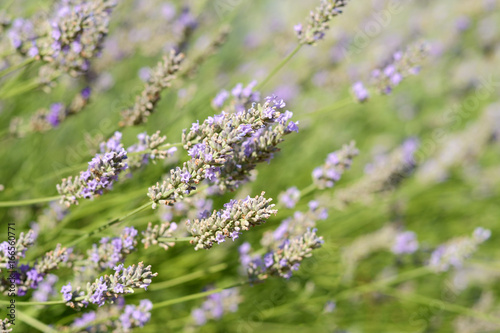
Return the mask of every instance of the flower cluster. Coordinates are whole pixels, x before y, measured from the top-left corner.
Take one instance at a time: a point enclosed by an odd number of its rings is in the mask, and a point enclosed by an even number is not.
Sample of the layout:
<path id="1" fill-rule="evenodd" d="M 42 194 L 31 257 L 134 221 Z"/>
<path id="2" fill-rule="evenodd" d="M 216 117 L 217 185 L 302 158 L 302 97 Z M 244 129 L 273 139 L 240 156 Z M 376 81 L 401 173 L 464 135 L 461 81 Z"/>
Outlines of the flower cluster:
<path id="1" fill-rule="evenodd" d="M 260 92 L 253 90 L 257 84 L 257 81 L 252 81 L 244 88 L 242 83 L 238 83 L 231 91 L 231 93 L 225 90 L 221 90 L 212 101 L 212 106 L 218 110 L 223 109 L 228 112 L 241 112 L 250 107 L 254 103 L 258 102 L 260 99 Z"/>
<path id="2" fill-rule="evenodd" d="M 89 87 L 86 87 L 76 95 L 68 106 L 64 106 L 63 103 L 55 103 L 51 104 L 48 110 L 44 108 L 37 111 L 35 113 L 30 119 L 28 124 L 24 124 L 20 118 L 13 118 L 10 124 L 10 132 L 15 135 L 21 137 L 25 135 L 29 132 L 45 132 L 57 127 L 68 117 L 78 113 L 88 104 L 91 91 Z"/>
<path id="3" fill-rule="evenodd" d="M 171 86 L 172 81 L 176 78 L 175 74 L 179 71 L 181 62 L 184 58 L 183 54 L 179 54 L 172 50 L 171 50 L 168 56 L 164 56 L 163 61 L 159 62 L 152 72 L 141 94 L 136 97 L 136 100 L 132 108 L 124 110 L 122 113 L 122 120 L 120 123 L 121 126 L 132 126 L 141 124 L 146 122 L 149 116 L 153 113 L 155 108 L 161 97 L 162 91 Z"/>
<path id="4" fill-rule="evenodd" d="M 11 243 L 7 241 L 0 243 L 0 263 L 5 264 L 10 261 L 12 261 L 11 258 L 12 257 L 10 252 L 14 252 L 14 261 L 18 261 L 20 258 L 24 258 L 28 249 L 34 245 L 36 240 L 37 236 L 36 232 L 31 228 L 27 233 L 21 232 L 19 235 L 15 244 Z M 14 250 L 11 249 L 14 248 Z"/>
<path id="5" fill-rule="evenodd" d="M 4 319 L 0 319 L 0 331 L 2 332 L 9 333 L 13 331 L 12 324 L 12 320 L 8 318 Z"/>
<path id="6" fill-rule="evenodd" d="M 428 264 L 430 268 L 436 272 L 441 272 L 448 271 L 452 266 L 456 268 L 461 267 L 464 260 L 471 256 L 477 249 L 478 245 L 490 238 L 491 234 L 490 230 L 479 227 L 474 230 L 472 237 L 462 237 L 453 239 L 438 247 L 432 254 Z"/>
<path id="7" fill-rule="evenodd" d="M 120 325 L 124 332 L 130 332 L 132 328 L 138 327 L 142 327 L 150 320 L 151 316 L 150 310 L 151 311 L 153 307 L 152 303 L 149 299 L 144 299 L 140 301 L 139 306 L 133 305 L 126 305 L 123 314 L 119 316 Z"/>
<path id="8" fill-rule="evenodd" d="M 339 189 L 334 194 L 334 198 L 333 203 L 337 208 L 341 209 L 354 202 L 359 202 L 368 203 L 373 199 L 373 195 L 380 192 L 387 191 L 394 188 L 407 177 L 415 169 L 416 163 L 414 155 L 419 146 L 419 141 L 415 138 L 410 138 L 404 141 L 402 145 L 389 154 L 378 156 L 374 163 L 368 165 L 365 169 L 366 175 L 351 186 Z"/>
<path id="9" fill-rule="evenodd" d="M 38 302 L 44 302 L 48 300 L 50 296 L 54 296 L 56 294 L 56 290 L 54 288 L 55 283 L 59 280 L 57 276 L 52 274 L 49 274 L 45 276 L 44 280 L 39 283 L 38 285 L 38 289 L 34 291 L 32 296 L 33 300 L 37 301 Z"/>
<path id="10" fill-rule="evenodd" d="M 415 75 L 419 73 L 420 69 L 419 65 L 428 52 L 428 45 L 422 42 L 418 42 L 409 46 L 405 51 L 399 51 L 393 54 L 392 59 L 387 65 L 382 68 L 373 70 L 371 76 L 372 84 L 383 94 L 390 94 L 394 88 L 400 84 L 404 77 L 411 75 Z"/>
<path id="11" fill-rule="evenodd" d="M 61 73 L 68 73 L 73 76 L 87 72 L 89 70 L 90 60 L 100 54 L 103 42 L 107 34 L 112 10 L 116 5 L 116 0 L 95 0 L 91 1 L 73 0 L 68 1 L 61 1 L 53 11 L 54 15 L 50 18 L 43 35 L 37 39 L 36 48 L 37 46 L 36 54 L 44 61 L 48 63 L 46 67 L 41 69 L 40 74 L 43 78 L 47 72 L 54 71 Z"/>
<path id="12" fill-rule="evenodd" d="M 114 182 L 118 180 L 118 175 L 124 170 L 128 168 L 127 162 L 123 162 L 127 159 L 127 152 L 122 148 L 118 151 L 112 151 L 102 154 L 97 154 L 91 161 L 87 170 L 80 173 L 80 176 L 66 178 L 62 180 L 62 183 L 57 185 L 58 192 L 61 196 L 61 202 L 68 206 L 72 204 L 78 204 L 78 198 L 83 198 L 90 199 L 95 196 L 102 195 L 104 191 L 111 189 Z"/>
<path id="13" fill-rule="evenodd" d="M 139 142 L 126 149 L 129 154 L 129 160 L 128 162 L 130 169 L 136 169 L 142 166 L 147 164 L 151 161 L 161 160 L 171 156 L 177 151 L 177 147 L 171 147 L 166 150 L 161 149 L 162 145 L 166 140 L 166 136 L 161 136 L 159 130 L 151 136 L 144 132 L 137 135 Z M 144 152 L 143 154 L 130 154 L 133 153 L 139 153 Z"/>
<path id="14" fill-rule="evenodd" d="M 126 268 L 121 264 L 114 268 L 115 272 L 113 275 L 105 275 L 98 278 L 92 283 L 88 283 L 86 289 L 86 293 L 82 291 L 80 287 L 73 289 L 70 283 L 62 287 L 61 291 L 63 298 L 70 307 L 79 307 L 86 306 L 90 303 L 97 304 L 100 306 L 104 305 L 106 301 L 115 301 L 119 295 L 133 293 L 135 289 L 142 288 L 147 289 L 151 282 L 152 277 L 156 277 L 158 273 L 151 273 L 151 266 L 144 267 L 143 261 L 137 265 L 133 265 Z"/>
<path id="15" fill-rule="evenodd" d="M 195 244 L 195 250 L 202 249 L 210 249 L 216 241 L 218 245 L 230 237 L 234 241 L 243 230 L 247 230 L 251 227 L 257 226 L 264 223 L 272 214 L 276 214 L 278 210 L 272 209 L 274 205 L 269 203 L 273 200 L 264 198 L 264 191 L 261 195 L 254 198 L 248 197 L 242 200 L 232 200 L 228 203 L 224 204 L 224 209 L 218 211 L 214 211 L 211 216 L 204 219 L 196 219 L 193 221 L 188 220 L 186 223 L 189 232 L 193 235 L 194 239 L 191 243 Z"/>
<path id="16" fill-rule="evenodd" d="M 322 208 L 317 201 L 313 200 L 308 203 L 309 209 L 307 212 L 296 211 L 291 217 L 284 219 L 278 227 L 273 231 L 266 231 L 263 235 L 261 241 L 261 245 L 267 248 L 277 248 L 287 239 L 291 239 L 305 233 L 309 229 L 316 228 L 316 222 L 320 220 L 326 220 L 328 217 L 328 213 L 326 208 Z"/>
<path id="17" fill-rule="evenodd" d="M 237 312 L 239 303 L 243 300 L 239 293 L 238 288 L 224 289 L 220 292 L 209 295 L 200 307 L 192 310 L 191 313 L 196 325 L 201 326 L 205 324 L 209 320 L 219 320 L 226 312 Z"/>
<path id="18" fill-rule="evenodd" d="M 171 222 L 165 222 L 160 225 L 156 225 L 153 227 L 151 222 L 149 222 L 146 230 L 142 231 L 143 239 L 141 240 L 144 245 L 145 249 L 153 245 L 158 245 L 166 250 L 170 247 L 174 246 L 176 244 L 173 242 L 165 242 L 160 238 L 168 238 L 172 237 L 172 233 L 177 229 L 177 225 L 175 222 L 169 223 Z"/>
<path id="19" fill-rule="evenodd" d="M 319 248 L 323 243 L 323 239 L 315 234 L 317 230 L 308 228 L 305 233 L 294 238 L 286 239 L 277 247 L 272 249 L 261 258 L 259 257 L 253 259 L 248 263 L 247 270 L 249 277 L 251 281 L 258 281 L 263 280 L 271 276 L 282 277 L 288 279 L 292 276 L 293 272 L 299 269 L 301 262 L 306 258 L 311 256 L 313 250 Z M 248 252 L 244 255 L 248 256 Z"/>
<path id="20" fill-rule="evenodd" d="M 397 255 L 405 254 L 409 254 L 413 253 L 418 250 L 419 244 L 415 233 L 411 231 L 406 231 L 398 233 L 394 241 L 394 243 L 391 249 L 392 252 Z"/>
<path id="21" fill-rule="evenodd" d="M 301 193 L 300 195 L 300 190 L 298 190 L 295 186 L 289 188 L 285 191 L 279 194 L 278 198 L 278 202 L 285 207 L 290 209 L 294 208 L 296 204 L 300 199 Z"/>
<path id="22" fill-rule="evenodd" d="M 12 45 L 19 53 L 23 55 L 30 54 L 30 56 L 36 55 L 38 49 L 33 49 L 36 42 L 37 35 L 33 23 L 29 20 L 21 18 L 15 18 L 11 23 L 10 29 L 8 30 L 7 35 Z"/>
<path id="23" fill-rule="evenodd" d="M 74 320 L 70 327 L 75 331 L 105 332 L 109 331 L 126 333 L 130 332 L 137 327 L 143 327 L 151 318 L 151 312 L 153 305 L 151 301 L 147 299 L 142 299 L 138 305 L 126 305 L 123 297 L 119 297 L 114 305 L 111 305 L 100 308 L 96 311 L 90 311 L 85 313 L 80 317 Z"/>
<path id="24" fill-rule="evenodd" d="M 314 169 L 312 173 L 313 182 L 319 189 L 330 188 L 334 186 L 335 182 L 339 181 L 343 173 L 350 168 L 353 158 L 359 154 L 359 151 L 356 149 L 354 141 L 349 144 L 344 146 L 339 150 L 329 154 L 325 160 L 325 164 Z"/>
<path id="25" fill-rule="evenodd" d="M 276 146 L 283 141 L 283 136 L 298 130 L 297 124 L 290 120 L 292 113 L 288 111 L 282 112 L 285 103 L 275 97 L 268 97 L 263 105 L 258 104 L 245 111 L 230 114 L 223 112 L 207 119 L 200 125 L 198 121 L 192 125 L 190 131 L 184 130 L 182 140 L 191 159 L 182 166 L 172 170 L 169 178 L 161 184 L 149 188 L 148 195 L 153 202 L 153 209 L 159 203 L 172 203 L 194 190 L 199 183 L 204 180 L 217 184 L 221 190 L 234 190 L 242 183 L 249 180 L 250 174 L 257 164 L 271 159 L 274 153 L 279 150 Z"/>
<path id="26" fill-rule="evenodd" d="M 497 141 L 500 136 L 500 104 L 493 104 L 488 107 L 475 122 L 469 124 L 466 128 L 459 132 L 451 134 L 446 138 L 439 149 L 421 166 L 416 175 L 420 181 L 427 183 L 442 181 L 446 179 L 451 168 L 459 163 L 463 164 L 466 161 L 475 161 L 477 157 L 481 155 L 483 149 L 492 139 Z"/>
<path id="27" fill-rule="evenodd" d="M 294 26 L 294 28 L 300 44 L 305 44 L 314 45 L 319 40 L 323 39 L 325 33 L 329 28 L 329 23 L 334 17 L 339 15 L 342 13 L 342 9 L 346 4 L 348 0 L 321 0 L 320 6 L 314 11 L 311 11 L 308 19 L 308 23 L 306 27 L 303 27 L 300 23 Z"/>
<path id="28" fill-rule="evenodd" d="M 136 248 L 137 242 L 136 238 L 138 231 L 132 227 L 125 227 L 120 236 L 112 238 L 105 237 L 100 240 L 99 246 L 94 243 L 92 249 L 88 251 L 88 259 L 100 270 L 104 270 L 108 268 L 112 268 L 124 262 L 126 256 L 132 252 Z"/>
<path id="29" fill-rule="evenodd" d="M 59 268 L 59 265 L 68 261 L 70 250 L 62 247 L 59 243 L 54 250 L 46 253 L 40 260 L 35 262 L 32 266 L 28 265 L 21 265 L 18 274 L 16 281 L 17 289 L 17 296 L 25 296 L 29 289 L 37 289 L 46 276 L 49 272 Z M 5 286 L 0 286 L 3 292 Z"/>

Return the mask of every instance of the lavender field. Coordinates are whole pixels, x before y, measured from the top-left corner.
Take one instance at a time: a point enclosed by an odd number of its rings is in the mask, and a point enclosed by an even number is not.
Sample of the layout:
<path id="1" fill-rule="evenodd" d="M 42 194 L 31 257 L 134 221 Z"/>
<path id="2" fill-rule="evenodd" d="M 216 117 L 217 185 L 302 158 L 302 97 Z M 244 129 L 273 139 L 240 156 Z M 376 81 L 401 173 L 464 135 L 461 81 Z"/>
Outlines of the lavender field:
<path id="1" fill-rule="evenodd" d="M 472 333 L 500 331 L 500 0 L 459 1 L 353 0 L 264 1 L 236 0 L 0 0 L 0 332 L 244 332 L 378 332 L 447 332 Z"/>

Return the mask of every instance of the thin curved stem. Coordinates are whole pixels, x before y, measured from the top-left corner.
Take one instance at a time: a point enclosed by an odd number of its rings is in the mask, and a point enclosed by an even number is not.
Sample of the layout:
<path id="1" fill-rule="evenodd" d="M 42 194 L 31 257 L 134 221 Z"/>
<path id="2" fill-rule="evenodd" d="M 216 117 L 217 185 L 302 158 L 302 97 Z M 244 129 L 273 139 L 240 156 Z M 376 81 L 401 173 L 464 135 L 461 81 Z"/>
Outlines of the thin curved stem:
<path id="1" fill-rule="evenodd" d="M 441 309 L 449 312 L 453 312 L 459 314 L 483 320 L 496 324 L 500 324 L 500 318 L 492 316 L 488 314 L 468 308 L 459 305 L 428 297 L 420 295 L 397 291 L 390 288 L 385 288 L 380 291 L 384 294 L 403 300 Z"/>
<path id="2" fill-rule="evenodd" d="M 304 115 L 317 115 L 326 112 L 331 112 L 345 107 L 354 103 L 353 99 L 351 98 L 346 98 L 342 100 L 341 100 L 334 104 L 308 113 L 304 113 Z"/>
<path id="3" fill-rule="evenodd" d="M 29 58 L 22 62 L 9 67 L 1 71 L 0 72 L 0 78 L 5 76 L 13 72 L 26 66 L 36 60 L 34 59 L 36 58 Z"/>
<path id="4" fill-rule="evenodd" d="M 60 304 L 64 304 L 67 302 L 63 301 L 55 301 L 37 302 L 22 302 L 16 301 L 16 306 L 21 305 L 28 305 L 32 306 L 37 305 L 51 305 Z M 0 300 L 0 304 L 10 304 L 10 302 L 8 301 Z"/>
<path id="5" fill-rule="evenodd" d="M 202 298 L 222 291 L 227 289 L 231 289 L 237 287 L 242 286 L 249 283 L 248 281 L 244 281 L 244 282 L 237 283 L 231 286 L 222 288 L 219 288 L 185 296 L 165 301 L 159 303 L 153 304 L 153 311 L 167 306 L 180 303 L 191 300 Z"/>
<path id="6" fill-rule="evenodd" d="M 148 202 L 125 215 L 121 217 L 113 219 L 109 221 L 105 224 L 90 232 L 85 234 L 69 244 L 68 247 L 71 247 L 90 237 L 107 229 L 114 225 L 119 223 L 128 218 L 142 211 L 143 211 L 151 206 L 151 202 Z"/>
<path id="7" fill-rule="evenodd" d="M 57 333 L 58 331 L 54 329 L 34 318 L 16 309 L 16 314 L 19 318 L 22 321 L 28 325 L 42 332 L 47 333 Z"/>
<path id="8" fill-rule="evenodd" d="M 51 196 L 53 197 L 48 197 L 32 199 L 15 201 L 6 201 L 0 202 L 0 207 L 12 207 L 29 205 L 48 202 L 60 199 L 60 196 Z"/>
<path id="9" fill-rule="evenodd" d="M 158 238 L 158 241 L 165 242 L 188 242 L 194 239 L 193 237 L 169 237 L 171 238 L 165 237 L 162 237 Z"/>
<path id="10" fill-rule="evenodd" d="M 269 74 L 261 83 L 257 85 L 256 90 L 260 90 L 278 71 L 286 65 L 301 48 L 303 44 L 299 44 L 283 61 L 278 64 L 278 66 L 273 69 Z"/>
<path id="11" fill-rule="evenodd" d="M 173 287 L 205 276 L 207 273 L 209 274 L 218 272 L 224 270 L 228 267 L 228 264 L 222 263 L 211 267 L 181 276 L 177 278 L 153 284 L 148 287 L 149 290 L 154 291 L 161 290 Z"/>

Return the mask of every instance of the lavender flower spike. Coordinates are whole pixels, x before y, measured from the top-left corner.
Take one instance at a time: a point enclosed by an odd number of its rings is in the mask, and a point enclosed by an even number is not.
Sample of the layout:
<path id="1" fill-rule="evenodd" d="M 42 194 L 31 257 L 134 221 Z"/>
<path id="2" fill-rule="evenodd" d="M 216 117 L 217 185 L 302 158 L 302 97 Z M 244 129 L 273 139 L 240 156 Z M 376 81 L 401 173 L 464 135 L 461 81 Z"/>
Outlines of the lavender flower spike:
<path id="1" fill-rule="evenodd" d="M 265 279 L 270 276 L 277 276 L 289 279 L 292 275 L 292 271 L 298 270 L 300 264 L 304 258 L 311 256 L 313 250 L 320 247 L 323 243 L 323 238 L 316 235 L 316 229 L 308 229 L 304 234 L 292 239 L 286 239 L 281 246 L 272 250 L 265 255 L 263 260 L 259 258 L 255 259 L 249 264 L 247 269 L 249 276 L 252 281 L 257 281 Z"/>
<path id="2" fill-rule="evenodd" d="M 122 112 L 122 120 L 120 123 L 121 126 L 132 126 L 141 124 L 146 122 L 148 117 L 153 113 L 156 105 L 160 99 L 162 91 L 171 86 L 171 82 L 176 78 L 175 74 L 179 71 L 181 62 L 184 58 L 184 54 L 178 54 L 173 50 L 171 50 L 169 55 L 164 57 L 163 61 L 158 63 L 158 64 L 152 71 L 151 76 L 147 82 L 144 89 L 140 95 L 136 97 L 136 101 L 133 107 Z"/>
<path id="3" fill-rule="evenodd" d="M 313 170 L 312 175 L 313 181 L 316 186 L 321 189 L 333 187 L 334 183 L 340 180 L 342 174 L 349 169 L 352 163 L 352 159 L 360 153 L 355 147 L 355 143 L 353 141 L 349 144 L 343 146 L 341 150 L 336 151 L 328 155 L 324 165 L 318 167 Z"/>
<path id="4" fill-rule="evenodd" d="M 477 249 L 478 245 L 486 241 L 491 235 L 491 231 L 480 227 L 479 227 L 474 230 L 472 237 L 461 237 L 453 239 L 440 246 L 433 252 L 429 261 L 429 267 L 437 273 L 447 271 L 451 266 L 458 268 L 462 266 L 464 260 L 471 256 Z"/>
<path id="5" fill-rule="evenodd" d="M 98 278 L 92 283 L 87 283 L 86 291 L 81 300 L 73 300 L 66 304 L 72 307 L 85 307 L 90 303 L 96 304 L 100 306 L 104 305 L 106 301 L 114 302 L 120 295 L 125 294 L 134 293 L 134 289 L 142 288 L 147 289 L 151 282 L 152 277 L 156 277 L 158 273 L 151 273 L 151 266 L 144 267 L 143 261 L 137 265 L 133 265 L 123 269 L 123 263 L 114 268 L 115 272 L 113 275 L 105 275 Z M 81 288 L 77 287 L 73 292 L 71 300 L 81 295 Z M 62 290 L 64 297 L 69 297 L 67 294 L 69 290 Z"/>
<path id="6" fill-rule="evenodd" d="M 78 204 L 78 198 L 84 198 L 89 199 L 103 194 L 104 190 L 112 188 L 113 183 L 118 179 L 118 175 L 124 170 L 128 168 L 127 163 L 123 161 L 127 158 L 127 153 L 122 147 L 120 150 L 108 152 L 104 154 L 97 154 L 89 164 L 88 169 L 73 179 L 71 177 L 62 180 L 62 183 L 57 185 L 57 189 L 61 197 L 60 202 L 66 204 L 68 207 L 72 204 Z"/>
<path id="7" fill-rule="evenodd" d="M 278 210 L 272 209 L 274 205 L 270 203 L 272 199 L 267 199 L 263 197 L 264 193 L 263 191 L 260 196 L 253 198 L 248 197 L 242 200 L 232 200 L 224 205 L 224 209 L 218 211 L 214 211 L 211 216 L 205 219 L 196 219 L 192 222 L 188 220 L 186 223 L 188 230 L 195 238 L 190 243 L 195 244 L 195 250 L 202 249 L 210 249 L 216 241 L 218 243 L 224 242 L 226 238 L 230 238 L 234 241 L 238 236 L 242 230 L 249 230 L 249 228 L 259 225 L 265 222 L 272 214 L 276 214 Z"/>
<path id="8" fill-rule="evenodd" d="M 300 24 L 295 25 L 294 29 L 300 44 L 305 44 L 314 45 L 319 40 L 323 39 L 325 33 L 329 28 L 329 21 L 335 17 L 342 13 L 342 9 L 346 4 L 348 0 L 321 0 L 320 6 L 316 8 L 316 11 L 311 11 L 307 26 L 305 28 Z"/>

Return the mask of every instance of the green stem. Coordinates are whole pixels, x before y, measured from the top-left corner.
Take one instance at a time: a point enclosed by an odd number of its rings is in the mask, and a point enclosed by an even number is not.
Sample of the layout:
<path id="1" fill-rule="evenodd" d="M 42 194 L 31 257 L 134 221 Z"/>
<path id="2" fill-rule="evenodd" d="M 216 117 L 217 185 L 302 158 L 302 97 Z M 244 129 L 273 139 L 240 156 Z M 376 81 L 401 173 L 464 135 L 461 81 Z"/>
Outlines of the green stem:
<path id="1" fill-rule="evenodd" d="M 67 302 L 63 301 L 55 301 L 37 302 L 20 302 L 16 301 L 16 306 L 19 305 L 23 306 L 24 305 L 28 306 L 39 305 L 51 305 L 60 304 L 64 304 Z M 0 304 L 10 304 L 10 302 L 8 301 L 0 300 Z"/>
<path id="2" fill-rule="evenodd" d="M 326 112 L 331 112 L 345 107 L 354 103 L 353 99 L 351 98 L 346 98 L 332 105 L 304 114 L 305 115 L 317 115 Z"/>
<path id="3" fill-rule="evenodd" d="M 169 288 L 200 278 L 204 276 L 208 273 L 209 274 L 218 272 L 224 270 L 228 267 L 228 264 L 223 263 L 223 264 L 216 265 L 209 268 L 188 274 L 166 281 L 153 284 L 150 285 L 149 290 L 154 291 L 161 290 Z"/>
<path id="4" fill-rule="evenodd" d="M 60 199 L 60 196 L 52 196 L 54 197 L 49 197 L 32 199 L 15 201 L 6 201 L 0 202 L 0 207 L 11 207 L 29 205 L 48 202 Z"/>
<path id="5" fill-rule="evenodd" d="M 29 58 L 24 61 L 20 63 L 13 65 L 1 71 L 0 72 L 0 78 L 5 76 L 17 70 L 26 66 L 31 63 L 36 59 L 34 58 Z"/>
<path id="6" fill-rule="evenodd" d="M 219 288 L 207 291 L 189 295 L 169 300 L 154 304 L 153 307 L 153 311 L 170 305 L 181 303 L 187 301 L 205 297 L 222 291 L 224 290 L 242 286 L 248 283 L 248 281 L 244 281 L 225 288 Z"/>
<path id="7" fill-rule="evenodd" d="M 301 199 L 313 192 L 317 189 L 316 185 L 312 183 L 313 184 L 311 184 L 302 190 L 300 192 L 300 197 Z"/>
<path id="8" fill-rule="evenodd" d="M 256 90 L 260 90 L 276 73 L 288 63 L 297 52 L 301 49 L 302 45 L 303 44 L 299 44 L 280 64 L 272 70 L 270 74 L 259 84 L 257 85 Z"/>
<path id="9" fill-rule="evenodd" d="M 458 305 L 416 294 L 412 294 L 400 292 L 389 288 L 384 288 L 381 292 L 390 296 L 404 300 L 409 301 L 420 304 L 438 308 L 445 311 L 452 312 L 467 316 L 472 317 L 490 322 L 497 324 L 500 324 L 500 318 L 492 316 L 482 312 L 474 310 Z"/>
<path id="10" fill-rule="evenodd" d="M 157 241 L 164 242 L 181 242 L 190 241 L 194 239 L 193 237 L 173 237 L 169 238 L 165 237 L 161 237 L 157 239 L 159 240 Z"/>
<path id="11" fill-rule="evenodd" d="M 31 82 L 28 82 L 27 84 L 19 86 L 17 89 L 8 90 L 7 93 L 0 94 L 0 98 L 3 99 L 14 97 L 37 88 L 43 84 L 36 79 Z"/>
<path id="12" fill-rule="evenodd" d="M 119 223 L 128 218 L 140 212 L 145 210 L 151 206 L 151 202 L 148 202 L 125 215 L 121 217 L 113 219 L 109 221 L 105 224 L 90 232 L 80 237 L 74 241 L 69 244 L 68 247 L 71 247 L 90 237 L 103 231 L 114 225 Z"/>
<path id="13" fill-rule="evenodd" d="M 16 314 L 19 318 L 22 321 L 28 325 L 42 332 L 47 333 L 57 333 L 57 330 L 54 329 L 41 322 L 36 319 L 31 317 L 16 309 Z"/>
<path id="14" fill-rule="evenodd" d="M 386 286 L 398 283 L 416 278 L 431 273 L 428 267 L 424 266 L 413 270 L 408 271 L 398 275 L 377 281 L 350 289 L 344 291 L 334 296 L 335 301 L 346 299 L 355 295 L 367 293 L 377 291 Z"/>

